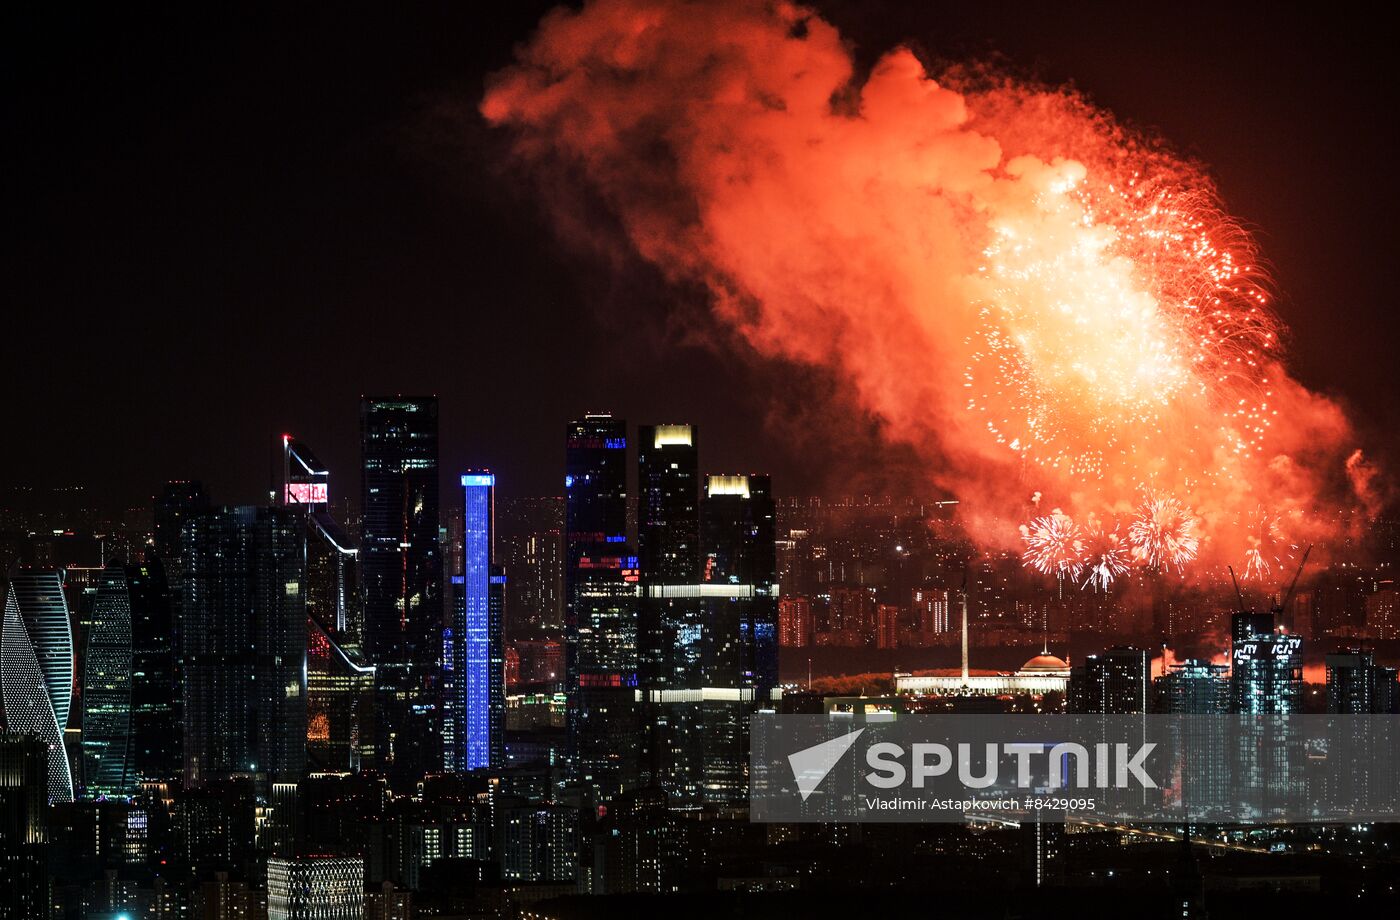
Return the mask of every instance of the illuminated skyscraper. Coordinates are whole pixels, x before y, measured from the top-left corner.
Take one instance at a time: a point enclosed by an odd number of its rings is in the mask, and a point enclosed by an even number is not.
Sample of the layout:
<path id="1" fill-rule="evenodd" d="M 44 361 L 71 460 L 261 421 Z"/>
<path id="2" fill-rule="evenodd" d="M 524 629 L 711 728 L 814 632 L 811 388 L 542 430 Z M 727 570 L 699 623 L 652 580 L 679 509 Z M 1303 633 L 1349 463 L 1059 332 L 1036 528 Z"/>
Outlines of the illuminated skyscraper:
<path id="1" fill-rule="evenodd" d="M 363 621 L 359 595 L 358 548 L 353 546 L 343 527 L 330 512 L 330 473 L 305 443 L 283 434 L 284 476 L 282 503 L 300 511 L 305 515 L 307 530 L 307 605 L 309 613 L 335 636 L 339 645 L 358 650 L 363 642 Z"/>
<path id="2" fill-rule="evenodd" d="M 643 779 L 681 798 L 697 797 L 702 777 L 702 717 L 698 691 L 704 686 L 701 671 L 704 601 L 694 592 L 675 590 L 677 586 L 694 586 L 700 581 L 698 432 L 693 425 L 640 426 L 638 436 L 639 505 L 638 510 L 638 566 L 642 587 L 639 612 L 639 681 L 645 697 Z"/>
<path id="3" fill-rule="evenodd" d="M 14 583 L 7 587 L 3 619 L 0 623 L 0 731 L 35 736 L 44 747 L 47 766 L 47 795 L 50 802 L 70 802 L 73 798 L 73 784 L 62 735 L 39 661 L 22 617 Z"/>
<path id="4" fill-rule="evenodd" d="M 1301 711 L 1302 689 L 1302 637 L 1276 629 L 1273 613 L 1242 612 L 1232 615 L 1231 712 L 1252 715 L 1292 714 Z"/>
<path id="5" fill-rule="evenodd" d="M 1302 638 L 1276 627 L 1274 612 L 1240 612 L 1232 615 L 1231 713 L 1253 716 L 1288 716 L 1302 711 Z M 1235 781 L 1259 791 L 1260 817 L 1272 817 L 1300 805 L 1304 790 L 1298 755 L 1289 732 L 1278 730 L 1287 724 L 1279 719 L 1258 718 L 1240 721 L 1235 744 L 1231 748 Z"/>
<path id="6" fill-rule="evenodd" d="M 701 592 L 706 604 L 702 660 L 704 687 L 704 797 L 711 802 L 734 802 L 747 797 L 746 772 L 749 718 L 756 709 L 771 708 L 771 697 L 778 683 L 777 616 L 776 508 L 768 475 L 712 475 L 707 478 L 705 497 L 701 506 L 701 546 L 704 560 Z"/>
<path id="7" fill-rule="evenodd" d="M 284 433 L 282 440 L 284 464 L 281 504 L 303 522 L 306 544 L 304 589 L 307 615 L 307 763 L 311 771 L 335 772 L 356 771 L 374 766 L 374 667 L 365 661 L 362 651 L 363 622 L 359 586 L 358 551 L 330 510 L 330 472 L 305 443 Z"/>
<path id="8" fill-rule="evenodd" d="M 185 573 L 183 592 L 185 684 L 184 737 L 185 785 L 198 786 L 235 775 L 252 774 L 273 781 L 296 781 L 304 770 L 306 751 L 306 652 L 307 630 L 303 566 L 305 539 L 301 516 L 284 506 L 222 508 L 191 518 L 183 530 Z"/>
<path id="9" fill-rule="evenodd" d="M 436 397 L 364 398 L 361 403 L 362 509 L 360 558 L 367 652 L 376 669 L 377 694 L 376 739 L 378 763 L 398 789 L 409 789 L 426 773 L 440 768 L 442 747 L 438 708 L 444 616 L 442 597 L 438 465 L 438 405 Z"/>
<path id="10" fill-rule="evenodd" d="M 445 648 L 450 703 L 451 741 L 445 763 L 449 769 L 463 771 L 500 768 L 504 763 L 504 639 L 502 619 L 505 575 L 493 565 L 495 520 L 494 507 L 495 477 L 488 472 L 473 472 L 460 476 L 464 502 L 463 555 L 461 579 L 454 577 L 454 618 Z"/>
<path id="11" fill-rule="evenodd" d="M 72 622 L 63 587 L 63 574 L 57 569 L 21 568 L 11 576 L 11 583 L 51 701 L 61 733 L 69 724 L 74 680 L 74 652 Z"/>
<path id="12" fill-rule="evenodd" d="M 1230 801 L 1230 760 L 1224 753 L 1232 728 L 1228 720 L 1212 718 L 1188 718 L 1169 721 L 1174 744 L 1182 759 L 1178 779 L 1182 797 L 1195 814 L 1202 815 L 1225 809 Z M 1230 691 L 1229 667 L 1198 659 L 1186 659 L 1170 666 L 1165 674 L 1153 683 L 1157 700 L 1156 711 L 1188 716 L 1217 716 L 1229 713 Z"/>
<path id="13" fill-rule="evenodd" d="M 586 797 L 605 800 L 637 784 L 640 753 L 638 714 L 634 696 L 637 683 L 637 559 L 627 542 L 627 423 L 607 415 L 589 415 L 566 426 L 566 521 L 565 525 L 566 687 L 570 695 L 570 766 Z"/>
<path id="14" fill-rule="evenodd" d="M 103 571 L 98 584 L 87 634 L 82 686 L 82 784 L 86 797 L 128 797 L 135 794 L 138 784 L 132 748 L 133 613 L 125 566 L 113 560 Z"/>

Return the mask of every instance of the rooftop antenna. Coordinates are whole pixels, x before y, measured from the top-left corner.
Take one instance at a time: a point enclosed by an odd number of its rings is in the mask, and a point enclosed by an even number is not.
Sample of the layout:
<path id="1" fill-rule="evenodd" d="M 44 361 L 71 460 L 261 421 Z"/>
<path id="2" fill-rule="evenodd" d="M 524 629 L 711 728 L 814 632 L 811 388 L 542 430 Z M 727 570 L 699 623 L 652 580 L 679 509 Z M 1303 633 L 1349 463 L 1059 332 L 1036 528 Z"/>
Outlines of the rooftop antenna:
<path id="1" fill-rule="evenodd" d="M 1299 579 L 1313 547 L 1311 543 L 1305 551 L 1295 574 L 1283 599 L 1278 605 L 1276 609 L 1280 614 L 1285 610 L 1293 595 Z"/>
<path id="2" fill-rule="evenodd" d="M 1232 565 L 1227 567 L 1230 573 L 1239 604 L 1239 613 L 1246 613 L 1246 605 L 1235 573 Z"/>

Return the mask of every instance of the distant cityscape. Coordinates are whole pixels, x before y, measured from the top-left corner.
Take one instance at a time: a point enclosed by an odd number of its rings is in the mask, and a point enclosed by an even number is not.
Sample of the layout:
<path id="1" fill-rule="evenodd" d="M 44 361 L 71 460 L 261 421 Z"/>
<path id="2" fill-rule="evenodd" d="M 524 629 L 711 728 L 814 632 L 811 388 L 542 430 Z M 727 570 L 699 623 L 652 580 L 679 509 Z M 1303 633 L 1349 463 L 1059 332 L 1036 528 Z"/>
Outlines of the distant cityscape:
<path id="1" fill-rule="evenodd" d="M 1200 916 L 1263 891 L 1299 899 L 1379 896 L 1393 890 L 1400 844 L 1394 825 L 1123 826 L 1086 823 L 925 825 L 763 824 L 748 821 L 750 724 L 757 713 L 1400 714 L 1400 615 L 1395 607 L 1400 518 L 1357 521 L 1335 545 L 1311 547 L 1297 568 L 1241 592 L 1228 573 L 1124 578 L 1107 590 L 1085 589 L 1027 569 L 1018 552 L 981 552 L 962 532 L 956 500 L 789 496 L 765 473 L 706 470 L 701 430 L 689 424 L 638 425 L 600 412 L 561 425 L 561 496 L 512 495 L 509 469 L 442 470 L 436 397 L 363 398 L 359 471 L 330 470 L 294 432 L 280 438 L 281 474 L 262 505 L 221 505 L 217 485 L 193 478 L 159 485 L 150 505 L 115 513 L 87 490 L 8 490 L 0 514 L 5 606 L 0 645 L 0 902 L 5 917 L 294 920 L 608 916 L 631 909 L 688 915 L 882 913 L 915 891 L 942 898 L 955 915 L 993 888 L 1006 915 L 1042 915 L 1042 888 L 1096 892 L 1065 903 L 1066 914 L 1107 910 L 1119 890 L 1139 899 L 1158 891 L 1170 916 Z"/>

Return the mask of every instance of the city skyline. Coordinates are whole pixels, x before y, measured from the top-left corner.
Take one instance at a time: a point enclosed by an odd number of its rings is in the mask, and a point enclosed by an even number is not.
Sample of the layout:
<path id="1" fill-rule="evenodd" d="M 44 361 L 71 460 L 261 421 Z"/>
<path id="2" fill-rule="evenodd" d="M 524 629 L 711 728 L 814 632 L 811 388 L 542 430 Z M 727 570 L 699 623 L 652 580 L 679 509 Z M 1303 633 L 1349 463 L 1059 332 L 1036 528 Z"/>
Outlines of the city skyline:
<path id="1" fill-rule="evenodd" d="M 1358 15 L 1257 3 L 1146 8 L 865 0 L 530 0 L 517 4 L 242 9 L 27 7 L 3 30 L 6 185 L 16 240 L 5 252 L 13 290 L 0 350 L 8 438 L 0 466 L 0 920 L 557 920 L 895 916 L 933 906 L 950 918 L 1238 917 L 1344 910 L 1393 915 L 1400 862 L 1400 328 L 1386 256 L 1396 245 L 1387 34 Z"/>

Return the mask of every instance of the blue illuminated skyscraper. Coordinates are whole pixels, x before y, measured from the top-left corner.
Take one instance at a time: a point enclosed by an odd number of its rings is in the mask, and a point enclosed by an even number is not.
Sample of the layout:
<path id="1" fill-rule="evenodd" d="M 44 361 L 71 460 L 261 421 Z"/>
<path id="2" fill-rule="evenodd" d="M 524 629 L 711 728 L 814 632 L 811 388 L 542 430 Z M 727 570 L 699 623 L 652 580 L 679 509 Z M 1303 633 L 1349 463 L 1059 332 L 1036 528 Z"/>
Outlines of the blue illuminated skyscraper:
<path id="1" fill-rule="evenodd" d="M 451 673 L 445 682 L 452 697 L 448 709 L 452 724 L 447 766 L 456 770 L 494 769 L 503 766 L 504 672 L 504 642 L 501 599 L 504 594 L 504 575 L 493 567 L 495 477 L 488 472 L 473 472 L 460 476 L 464 502 L 462 574 L 453 580 L 456 587 L 453 624 L 445 649 Z"/>

